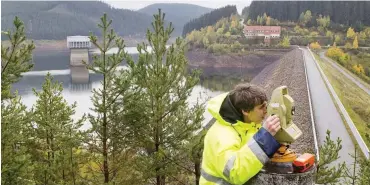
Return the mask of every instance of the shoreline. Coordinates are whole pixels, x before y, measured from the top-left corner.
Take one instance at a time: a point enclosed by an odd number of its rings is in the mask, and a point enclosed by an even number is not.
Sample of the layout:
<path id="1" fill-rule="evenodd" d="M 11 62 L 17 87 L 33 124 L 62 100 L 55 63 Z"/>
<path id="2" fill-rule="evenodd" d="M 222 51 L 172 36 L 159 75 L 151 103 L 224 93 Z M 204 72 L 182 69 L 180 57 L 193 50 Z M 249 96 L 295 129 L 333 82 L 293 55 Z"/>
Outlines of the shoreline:
<path id="1" fill-rule="evenodd" d="M 47 40 L 42 39 L 34 40 L 29 39 L 25 41 L 29 44 L 32 40 L 34 42 L 35 46 L 35 47 L 34 51 L 58 51 L 56 50 L 65 51 L 70 49 L 68 48 L 67 47 L 67 41 L 66 39 L 62 40 Z M 147 43 L 147 39 L 145 38 L 130 38 L 122 37 L 127 48 L 128 47 L 137 47 L 137 44 L 139 44 L 143 42 Z M 8 47 L 10 44 L 9 40 L 2 40 L 1 43 L 2 46 Z M 175 42 L 176 38 L 170 38 L 168 42 L 170 44 Z M 90 49 L 94 49 L 95 48 L 94 46 Z"/>

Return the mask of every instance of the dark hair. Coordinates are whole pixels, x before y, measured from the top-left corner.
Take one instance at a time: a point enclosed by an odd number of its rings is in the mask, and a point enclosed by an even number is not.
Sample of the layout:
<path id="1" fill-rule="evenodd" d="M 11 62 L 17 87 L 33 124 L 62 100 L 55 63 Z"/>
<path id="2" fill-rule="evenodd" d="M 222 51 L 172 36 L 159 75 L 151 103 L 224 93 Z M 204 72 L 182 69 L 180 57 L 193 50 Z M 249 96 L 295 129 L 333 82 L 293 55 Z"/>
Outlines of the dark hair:
<path id="1" fill-rule="evenodd" d="M 257 86 L 250 84 L 238 84 L 234 89 L 234 90 L 230 92 L 229 96 L 232 103 L 238 112 L 242 113 L 242 110 L 249 112 L 253 110 L 255 106 L 263 104 L 267 99 L 266 93 L 260 88 Z"/>

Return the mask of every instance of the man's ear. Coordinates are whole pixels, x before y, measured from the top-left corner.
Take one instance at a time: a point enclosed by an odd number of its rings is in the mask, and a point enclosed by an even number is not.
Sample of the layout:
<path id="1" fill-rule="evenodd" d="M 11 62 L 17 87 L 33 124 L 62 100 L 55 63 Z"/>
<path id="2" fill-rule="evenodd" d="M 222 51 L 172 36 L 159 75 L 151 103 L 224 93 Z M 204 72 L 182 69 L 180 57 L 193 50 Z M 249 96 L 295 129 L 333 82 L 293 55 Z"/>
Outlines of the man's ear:
<path id="1" fill-rule="evenodd" d="M 250 112 L 243 110 L 242 109 L 242 114 L 246 116 L 248 116 Z"/>

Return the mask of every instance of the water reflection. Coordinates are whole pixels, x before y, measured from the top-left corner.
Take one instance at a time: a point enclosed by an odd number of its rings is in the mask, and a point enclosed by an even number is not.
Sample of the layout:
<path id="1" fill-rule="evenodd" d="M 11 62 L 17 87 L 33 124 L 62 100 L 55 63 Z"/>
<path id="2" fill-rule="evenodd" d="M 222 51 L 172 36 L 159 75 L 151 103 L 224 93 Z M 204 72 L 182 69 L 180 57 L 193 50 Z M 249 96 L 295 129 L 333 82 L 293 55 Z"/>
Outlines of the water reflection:
<path id="1" fill-rule="evenodd" d="M 92 83 L 80 84 L 76 84 L 73 83 L 69 84 L 68 90 L 71 92 L 77 92 L 81 91 L 84 92 L 91 91 L 92 89 Z"/>
<path id="2" fill-rule="evenodd" d="M 69 104 L 77 103 L 76 114 L 71 118 L 77 119 L 88 113 L 92 113 L 90 109 L 93 108 L 93 104 L 91 101 L 92 89 L 97 88 L 99 89 L 102 88 L 101 81 L 103 79 L 102 75 L 90 73 L 90 75 L 88 83 L 74 83 L 70 74 L 62 75 L 53 75 L 55 81 L 62 83 L 63 89 L 62 95 Z M 47 74 L 47 72 L 40 72 L 41 75 L 25 75 L 22 80 L 12 86 L 13 91 L 17 90 L 22 97 L 22 101 L 29 109 L 34 105 L 36 101 L 36 97 L 32 91 L 33 87 L 36 91 L 41 91 L 45 76 L 41 74 Z M 195 86 L 188 100 L 189 105 L 194 105 L 198 100 L 202 102 L 206 101 L 210 98 L 222 93 L 222 91 L 210 90 L 204 87 L 200 84 Z M 202 123 L 206 124 L 211 119 L 211 115 L 207 112 L 204 113 L 205 119 L 206 120 Z M 90 123 L 86 121 L 82 128 L 83 130 L 87 129 L 91 127 Z M 53 71 L 53 73 L 65 73 L 61 70 L 59 71 Z"/>
<path id="3" fill-rule="evenodd" d="M 246 68 L 220 68 L 204 67 L 202 68 L 198 68 L 202 71 L 202 75 L 200 77 L 200 85 L 203 87 L 212 91 L 229 91 L 234 88 L 236 84 L 249 82 L 263 69 L 261 68 L 250 69 Z M 190 68 L 193 69 L 195 68 Z"/>
<path id="4" fill-rule="evenodd" d="M 229 78 L 222 76 L 212 76 L 208 77 L 202 77 L 200 81 L 200 85 L 203 87 L 212 91 L 229 91 L 234 88 L 237 84 L 242 83 L 248 82 L 251 80 L 246 80 L 238 78 Z"/>
<path id="5" fill-rule="evenodd" d="M 25 73 L 20 81 L 12 86 L 12 91 L 17 90 L 22 97 L 23 103 L 30 109 L 36 101 L 36 98 L 32 91 L 33 87 L 37 91 L 41 91 L 46 74 L 49 73 L 54 77 L 54 81 L 61 82 L 64 89 L 62 93 L 68 104 L 77 103 L 76 113 L 73 117 L 73 119 L 78 119 L 84 114 L 91 113 L 90 108 L 93 108 L 93 104 L 91 101 L 92 89 L 102 87 L 100 82 L 103 78 L 102 75 L 89 71 L 83 67 L 76 67 L 70 68 L 69 63 L 69 52 L 63 50 L 62 52 L 34 53 L 35 65 L 32 71 Z M 263 69 L 260 68 L 249 70 L 241 68 L 222 68 L 204 67 L 201 68 L 202 74 L 199 85 L 195 86 L 188 100 L 190 105 L 195 104 L 198 98 L 201 101 L 205 101 L 223 92 L 231 90 L 237 84 L 243 82 L 248 82 Z M 203 123 L 207 123 L 211 118 L 210 114 L 205 111 L 205 120 Z M 83 128 L 84 129 L 90 128 L 90 124 L 87 121 Z M 123 63 L 118 69 L 126 68 Z M 189 71 L 195 68 L 193 67 L 189 67 Z M 133 58 L 137 58 L 136 54 Z"/>
<path id="6" fill-rule="evenodd" d="M 60 51 L 46 51 L 48 52 L 42 51 L 35 51 L 33 52 L 34 56 L 34 66 L 32 70 L 32 71 L 37 72 L 41 71 L 58 70 L 69 70 L 70 66 L 70 51 L 68 50 L 62 50 Z M 90 50 L 89 56 L 89 60 L 91 63 L 93 54 L 93 50 Z M 137 60 L 138 56 L 137 54 L 132 54 L 133 60 Z M 130 47 L 130 51 L 134 49 Z M 123 61 L 121 65 L 125 65 Z"/>
<path id="7" fill-rule="evenodd" d="M 69 70 L 58 70 L 38 71 L 34 71 L 24 74 L 20 82 L 17 83 L 12 86 L 13 91 L 18 90 L 21 95 L 26 95 L 31 93 L 33 87 L 37 90 L 41 90 L 46 74 L 49 73 L 53 76 L 55 81 L 62 82 L 64 90 L 73 91 L 75 92 L 80 91 L 90 92 L 93 88 L 93 84 L 100 84 L 100 82 L 103 78 L 101 74 L 96 74 L 84 68 L 72 68 Z M 210 69 L 204 70 L 203 73 L 200 77 L 200 81 L 198 85 L 208 90 L 213 91 L 228 91 L 234 88 L 235 85 L 245 82 L 249 82 L 258 71 L 252 71 L 244 73 L 242 77 L 238 74 L 233 73 L 232 70 L 220 74 L 218 69 L 212 70 Z M 121 69 L 125 67 L 120 67 Z"/>
<path id="8" fill-rule="evenodd" d="M 74 84 L 88 84 L 90 80 L 89 75 L 90 77 L 89 70 L 84 66 L 71 66 L 70 69 L 70 73 L 71 83 Z"/>

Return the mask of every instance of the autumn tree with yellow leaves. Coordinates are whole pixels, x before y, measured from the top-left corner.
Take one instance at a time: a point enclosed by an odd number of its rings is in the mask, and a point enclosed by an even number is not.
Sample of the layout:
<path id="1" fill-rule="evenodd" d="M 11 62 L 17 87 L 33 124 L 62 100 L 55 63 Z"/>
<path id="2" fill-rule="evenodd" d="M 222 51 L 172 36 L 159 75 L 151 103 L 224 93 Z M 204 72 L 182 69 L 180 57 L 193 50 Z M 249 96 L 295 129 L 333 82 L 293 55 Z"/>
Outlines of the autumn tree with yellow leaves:
<path id="1" fill-rule="evenodd" d="M 364 69 L 362 65 L 360 64 L 355 64 L 357 65 L 353 65 L 352 67 L 355 72 L 359 74 L 364 74 Z"/>
<path id="2" fill-rule="evenodd" d="M 356 35 L 355 38 L 353 42 L 353 48 L 356 49 L 358 48 L 358 39 Z"/>
<path id="3" fill-rule="evenodd" d="M 310 44 L 310 48 L 314 50 L 317 50 L 321 49 L 321 45 L 317 42 L 314 42 Z"/>
<path id="4" fill-rule="evenodd" d="M 353 28 L 351 26 L 349 29 L 348 27 L 347 34 L 347 38 L 352 39 L 355 37 L 355 32 Z"/>
<path id="5" fill-rule="evenodd" d="M 331 47 L 327 50 L 326 55 L 327 56 L 332 59 L 338 61 L 341 65 L 345 66 L 349 60 L 350 58 L 350 56 L 348 54 L 344 53 L 342 49 L 335 47 Z"/>

